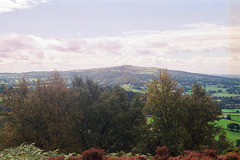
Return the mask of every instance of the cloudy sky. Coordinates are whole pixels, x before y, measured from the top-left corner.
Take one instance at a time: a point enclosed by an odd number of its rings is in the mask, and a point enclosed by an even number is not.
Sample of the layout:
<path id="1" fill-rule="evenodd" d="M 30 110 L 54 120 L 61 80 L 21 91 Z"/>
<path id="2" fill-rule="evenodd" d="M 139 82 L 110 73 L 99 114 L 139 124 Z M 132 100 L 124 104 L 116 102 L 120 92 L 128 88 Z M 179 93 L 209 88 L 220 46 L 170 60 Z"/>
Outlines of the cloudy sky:
<path id="1" fill-rule="evenodd" d="M 240 74 L 240 0 L 0 0 L 0 72 L 21 72 L 36 71 L 69 70 L 115 66 L 122 65 L 130 65 L 152 67 L 156 67 L 200 73 L 211 74 Z"/>

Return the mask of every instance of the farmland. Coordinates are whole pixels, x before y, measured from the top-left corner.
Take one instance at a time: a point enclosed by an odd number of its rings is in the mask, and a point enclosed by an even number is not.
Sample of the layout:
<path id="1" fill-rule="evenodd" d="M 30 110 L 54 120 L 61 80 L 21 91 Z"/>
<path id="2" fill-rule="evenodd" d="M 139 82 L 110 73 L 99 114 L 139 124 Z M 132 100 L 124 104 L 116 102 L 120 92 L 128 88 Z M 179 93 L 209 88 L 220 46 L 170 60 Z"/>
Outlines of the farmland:
<path id="1" fill-rule="evenodd" d="M 240 112 L 240 109 L 222 109 L 222 114 L 225 115 L 230 115 L 231 119 L 222 119 L 218 121 L 214 122 L 219 126 L 222 127 L 225 131 L 228 139 L 234 143 L 235 144 L 236 144 L 236 140 L 240 139 L 240 132 L 238 131 L 230 131 L 227 126 L 231 123 L 236 123 L 240 125 L 240 113 L 236 113 L 239 112 Z"/>

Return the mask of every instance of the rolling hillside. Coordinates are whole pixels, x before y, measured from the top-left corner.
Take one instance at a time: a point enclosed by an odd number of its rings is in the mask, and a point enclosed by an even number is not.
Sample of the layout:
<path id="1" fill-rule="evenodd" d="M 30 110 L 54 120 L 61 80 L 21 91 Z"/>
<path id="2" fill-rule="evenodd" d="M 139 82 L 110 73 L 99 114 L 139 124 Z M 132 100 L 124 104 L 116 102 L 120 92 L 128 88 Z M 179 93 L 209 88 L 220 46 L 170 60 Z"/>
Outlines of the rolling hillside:
<path id="1" fill-rule="evenodd" d="M 156 79 L 158 74 L 161 69 L 159 68 L 155 68 L 139 67 L 128 65 L 113 67 L 106 68 L 102 68 L 81 70 L 65 71 L 61 71 L 60 73 L 66 80 L 68 85 L 70 85 L 72 80 L 75 76 L 79 76 L 83 78 L 88 77 L 96 82 L 100 85 L 105 86 L 112 86 L 119 85 L 123 87 L 128 90 L 133 89 L 142 90 L 148 81 L 149 82 L 154 76 Z M 173 70 L 168 70 L 172 77 L 177 80 L 180 85 L 184 87 L 186 92 L 189 90 L 194 83 L 200 83 L 205 87 L 210 86 L 216 86 L 215 89 L 221 88 L 227 88 L 235 86 L 239 88 L 240 83 L 240 79 L 235 78 L 231 78 L 216 76 L 207 75 Z M 23 77 L 24 77 L 31 82 L 39 78 L 45 78 L 50 76 L 52 72 L 28 72 L 24 73 L 0 73 L 0 82 L 10 84 L 14 82 Z M 210 89 L 214 89 L 213 87 L 210 87 Z M 235 92 L 238 93 L 238 91 Z"/>
<path id="2" fill-rule="evenodd" d="M 82 70 L 64 71 L 60 71 L 61 75 L 67 80 L 67 82 L 71 80 L 75 75 L 85 78 L 87 77 L 94 80 L 96 82 L 101 85 L 108 86 L 121 85 L 126 84 L 130 84 L 136 86 L 144 86 L 145 82 L 150 80 L 154 77 L 156 78 L 158 74 L 161 69 L 159 68 L 155 68 L 139 67 L 128 65 L 113 67 L 106 68 L 88 69 Z M 221 83 L 227 82 L 233 84 L 240 84 L 240 79 L 235 78 L 230 78 L 200 74 L 193 73 L 173 70 L 167 70 L 179 83 L 193 83 L 200 82 L 198 83 L 208 82 L 213 84 Z M 26 72 L 24 73 L 0 73 L 0 81 L 6 83 L 13 82 L 23 77 L 31 81 L 37 78 L 45 78 L 50 76 L 52 72 Z"/>

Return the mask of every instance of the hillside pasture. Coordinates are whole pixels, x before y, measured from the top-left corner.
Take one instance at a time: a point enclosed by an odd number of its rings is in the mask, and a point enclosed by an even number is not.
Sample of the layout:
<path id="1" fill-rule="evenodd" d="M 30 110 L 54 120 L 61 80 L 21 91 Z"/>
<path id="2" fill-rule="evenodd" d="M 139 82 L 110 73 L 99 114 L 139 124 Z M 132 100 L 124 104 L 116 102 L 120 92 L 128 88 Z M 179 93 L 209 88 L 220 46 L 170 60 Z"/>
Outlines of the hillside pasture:
<path id="1" fill-rule="evenodd" d="M 236 123 L 240 125 L 240 122 L 237 122 L 225 119 L 220 119 L 222 120 L 216 121 L 215 122 L 216 125 L 221 127 L 225 130 L 226 134 L 227 137 L 229 141 L 234 142 L 232 143 L 236 144 L 236 140 L 239 139 L 240 139 L 240 132 L 238 132 L 227 130 L 227 125 L 231 123 Z"/>
<path id="2" fill-rule="evenodd" d="M 240 109 L 222 109 L 222 113 L 231 113 L 231 114 L 235 113 L 240 115 L 240 114 L 236 112 L 239 111 L 240 113 Z"/>
<path id="3" fill-rule="evenodd" d="M 236 123 L 240 125 L 240 113 L 238 113 L 236 112 L 238 111 L 240 112 L 240 109 L 222 109 L 222 114 L 225 115 L 229 115 L 231 116 L 231 120 L 227 119 L 222 119 L 218 121 L 215 121 L 215 123 L 216 125 L 221 127 L 225 130 L 227 138 L 235 144 L 236 144 L 236 140 L 240 139 L 240 132 L 234 131 L 232 131 L 228 130 L 227 125 L 231 123 Z"/>

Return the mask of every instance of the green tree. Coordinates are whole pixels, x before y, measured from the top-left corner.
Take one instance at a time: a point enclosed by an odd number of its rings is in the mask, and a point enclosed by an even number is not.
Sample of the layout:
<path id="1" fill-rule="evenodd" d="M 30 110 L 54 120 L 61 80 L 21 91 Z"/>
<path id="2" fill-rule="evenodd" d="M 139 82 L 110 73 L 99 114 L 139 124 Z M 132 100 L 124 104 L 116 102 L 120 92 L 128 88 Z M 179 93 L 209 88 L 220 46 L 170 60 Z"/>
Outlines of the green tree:
<path id="1" fill-rule="evenodd" d="M 75 120 L 72 124 L 72 133 L 79 143 L 75 145 L 78 145 L 84 150 L 94 146 L 105 149 L 106 151 L 115 152 L 122 150 L 126 151 L 130 151 L 134 146 L 137 143 L 135 137 L 137 137 L 139 132 L 138 133 L 139 126 L 145 124 L 145 118 L 142 111 L 143 107 L 143 103 L 137 99 L 133 102 L 129 102 L 126 91 L 119 87 L 115 87 L 112 92 L 106 90 L 100 94 L 98 86 L 92 81 L 88 80 L 84 84 L 78 77 L 73 81 L 75 85 L 77 80 L 80 85 L 78 89 L 74 84 L 72 90 L 83 100 L 77 101 L 77 105 L 72 108 L 75 112 L 71 112 L 71 117 Z M 76 110 L 81 110 L 78 112 L 82 113 L 83 119 L 76 119 L 75 117 Z M 87 102 L 83 104 L 81 102 Z"/>
<path id="2" fill-rule="evenodd" d="M 231 115 L 229 113 L 227 116 L 228 121 L 229 120 L 231 120 Z"/>
<path id="3" fill-rule="evenodd" d="M 220 128 L 215 126 L 213 122 L 219 119 L 219 115 L 221 115 L 221 111 L 219 105 L 207 95 L 205 90 L 199 85 L 198 84 L 194 84 L 192 89 L 193 91 L 192 95 L 188 96 L 187 97 L 187 106 L 186 104 L 187 111 L 187 115 L 185 118 L 185 127 L 187 131 L 189 138 L 187 145 L 186 143 L 187 149 L 194 150 L 199 150 L 207 147 L 208 148 L 212 148 L 214 147 L 216 143 L 215 136 L 220 132 Z"/>
<path id="4" fill-rule="evenodd" d="M 237 139 L 236 142 L 236 147 L 239 147 L 240 145 L 240 139 Z"/>
<path id="5" fill-rule="evenodd" d="M 216 142 L 215 137 L 219 130 L 214 124 L 208 122 L 213 122 L 218 119 L 218 117 L 221 113 L 219 106 L 209 97 L 201 86 L 195 84 L 192 89 L 193 91 L 192 95 L 184 95 L 182 92 L 182 88 L 177 87 L 177 82 L 171 78 L 167 71 L 159 72 L 159 79 L 153 79 L 151 83 L 148 85 L 148 89 L 146 93 L 146 100 L 147 98 L 146 108 L 147 112 L 152 115 L 154 120 L 153 125 L 153 129 L 158 138 L 158 145 L 166 145 L 173 154 L 178 154 L 185 150 L 200 150 L 204 148 L 211 148 L 215 146 Z"/>
<path id="6" fill-rule="evenodd" d="M 231 130 L 232 131 L 239 131 L 240 129 L 240 128 L 239 124 L 235 123 L 231 123 L 227 125 L 227 128 Z"/>
<path id="7" fill-rule="evenodd" d="M 139 135 L 140 128 L 146 124 L 146 119 L 142 112 L 144 105 L 137 97 L 133 102 L 128 102 L 127 92 L 123 89 L 119 87 L 114 87 L 113 91 L 108 96 L 102 97 L 101 102 L 95 106 L 95 118 L 95 121 L 99 122 L 95 124 L 101 127 L 95 127 L 97 135 L 96 138 L 98 138 L 98 142 L 102 148 L 110 152 L 114 152 L 123 150 L 124 151 L 131 151 L 131 149 L 137 145 L 136 139 Z"/>
<path id="8" fill-rule="evenodd" d="M 72 105 L 70 107 L 69 105 L 68 115 L 69 129 L 70 133 L 69 134 L 71 138 L 71 145 L 73 149 L 74 152 L 81 152 L 93 146 L 92 145 L 90 138 L 91 140 L 91 134 L 89 134 L 93 131 L 88 126 L 95 125 L 91 116 L 91 115 L 93 111 L 92 106 L 98 102 L 101 95 L 101 94 L 99 86 L 89 79 L 87 79 L 85 83 L 82 79 L 83 78 L 75 77 L 73 81 L 72 82 L 72 87 L 70 88 L 70 92 Z M 77 151 L 75 150 L 78 149 Z"/>

